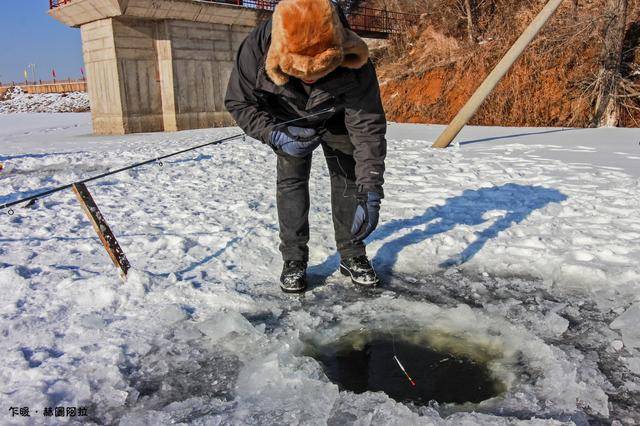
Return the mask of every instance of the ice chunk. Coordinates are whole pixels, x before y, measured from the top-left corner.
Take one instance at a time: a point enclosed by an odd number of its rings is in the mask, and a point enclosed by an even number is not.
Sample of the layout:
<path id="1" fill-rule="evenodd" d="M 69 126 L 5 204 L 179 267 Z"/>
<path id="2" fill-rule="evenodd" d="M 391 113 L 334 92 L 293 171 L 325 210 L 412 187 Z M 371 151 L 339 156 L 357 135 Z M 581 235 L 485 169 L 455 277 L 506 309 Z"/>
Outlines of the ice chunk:
<path id="1" fill-rule="evenodd" d="M 567 330 L 569 325 L 569 321 L 564 318 L 553 312 L 548 312 L 545 316 L 544 321 L 547 327 L 552 331 L 554 335 L 559 336 L 563 334 Z"/>
<path id="2" fill-rule="evenodd" d="M 640 348 L 640 327 L 638 326 L 640 323 L 640 302 L 636 302 L 622 314 L 619 316 L 610 324 L 610 328 L 616 330 L 620 330 L 624 344 L 626 347 Z"/>
<path id="3" fill-rule="evenodd" d="M 338 386 L 328 383 L 317 363 L 308 358 L 295 358 L 286 353 L 271 353 L 246 366 L 239 375 L 237 388 L 239 407 L 235 414 L 234 423 L 253 424 L 326 424 L 338 395 Z"/>
<path id="4" fill-rule="evenodd" d="M 227 313 L 217 313 L 211 316 L 206 320 L 198 324 L 198 329 L 207 336 L 213 340 L 217 340 L 222 338 L 233 332 L 240 334 L 251 335 L 257 335 L 261 333 L 254 327 L 239 313 L 231 311 Z"/>
<path id="5" fill-rule="evenodd" d="M 359 424 L 363 425 L 384 424 L 394 424 L 398 425 L 403 424 L 428 424 L 427 419 L 421 419 L 419 415 L 410 411 L 405 405 L 398 403 L 390 398 L 385 394 L 381 392 L 367 392 L 363 394 L 357 395 L 351 392 L 341 392 L 332 411 L 332 415 L 328 422 L 329 425 Z M 442 420 L 435 410 L 432 410 L 427 413 L 432 417 L 428 420 Z"/>
<path id="6" fill-rule="evenodd" d="M 172 305 L 167 305 L 161 310 L 157 313 L 157 319 L 161 322 L 166 324 L 170 324 L 185 320 L 186 319 L 186 315 L 184 311 L 180 307 Z"/>
<path id="7" fill-rule="evenodd" d="M 615 340 L 611 342 L 611 346 L 615 351 L 619 351 L 623 349 L 624 345 L 624 343 L 620 340 Z"/>
<path id="8" fill-rule="evenodd" d="M 633 392 L 640 392 L 640 385 L 636 384 L 637 383 L 630 381 L 626 381 L 628 382 L 625 382 L 624 386 L 628 391 Z"/>
<path id="9" fill-rule="evenodd" d="M 126 414 L 120 421 L 118 425 L 141 426 L 147 426 L 165 424 L 169 424 L 173 423 L 170 413 L 165 413 L 158 411 L 151 411 L 151 410 L 143 413 L 135 412 Z"/>
<path id="10" fill-rule="evenodd" d="M 625 358 L 624 361 L 627 366 L 628 369 L 633 373 L 640 376 L 640 357 L 635 357 L 631 358 Z"/>

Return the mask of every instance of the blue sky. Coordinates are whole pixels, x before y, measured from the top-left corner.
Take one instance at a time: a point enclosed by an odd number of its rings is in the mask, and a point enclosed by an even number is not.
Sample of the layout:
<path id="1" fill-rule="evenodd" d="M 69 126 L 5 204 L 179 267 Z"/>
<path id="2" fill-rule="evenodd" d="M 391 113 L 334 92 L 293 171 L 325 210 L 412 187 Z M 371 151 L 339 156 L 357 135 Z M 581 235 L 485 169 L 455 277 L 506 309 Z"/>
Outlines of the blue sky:
<path id="1" fill-rule="evenodd" d="M 3 5 L 0 14 L 0 82 L 24 80 L 24 69 L 30 63 L 36 64 L 36 69 L 39 79 L 50 79 L 52 67 L 56 70 L 57 78 L 77 77 L 81 76 L 80 69 L 83 65 L 80 35 L 79 29 L 68 28 L 47 15 L 49 4 L 48 0 L 1 0 Z"/>

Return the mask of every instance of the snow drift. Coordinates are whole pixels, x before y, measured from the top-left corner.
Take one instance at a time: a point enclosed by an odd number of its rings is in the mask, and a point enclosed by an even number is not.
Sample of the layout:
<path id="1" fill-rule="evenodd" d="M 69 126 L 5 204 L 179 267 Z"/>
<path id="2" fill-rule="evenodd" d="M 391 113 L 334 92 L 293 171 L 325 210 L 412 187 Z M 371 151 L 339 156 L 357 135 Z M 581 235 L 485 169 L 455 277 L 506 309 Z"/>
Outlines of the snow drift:
<path id="1" fill-rule="evenodd" d="M 18 85 L 7 92 L 0 101 L 0 114 L 26 112 L 49 113 L 83 112 L 90 110 L 88 93 L 83 92 L 57 93 L 45 94 L 27 94 Z"/>

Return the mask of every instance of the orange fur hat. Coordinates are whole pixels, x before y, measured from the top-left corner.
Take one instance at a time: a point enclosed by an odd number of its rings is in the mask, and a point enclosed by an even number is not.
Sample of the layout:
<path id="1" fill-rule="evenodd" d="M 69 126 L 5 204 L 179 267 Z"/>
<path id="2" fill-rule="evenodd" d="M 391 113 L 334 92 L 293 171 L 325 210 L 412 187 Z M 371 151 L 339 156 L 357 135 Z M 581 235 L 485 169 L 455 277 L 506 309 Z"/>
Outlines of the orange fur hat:
<path id="1" fill-rule="evenodd" d="M 266 71 L 271 80 L 278 85 L 285 85 L 291 76 L 306 80 L 316 80 L 325 76 L 340 66 L 356 69 L 361 68 L 367 61 L 369 57 L 368 47 L 360 37 L 342 25 L 337 11 L 329 0 L 283 0 L 276 7 L 273 15 L 271 44 L 266 59 Z"/>

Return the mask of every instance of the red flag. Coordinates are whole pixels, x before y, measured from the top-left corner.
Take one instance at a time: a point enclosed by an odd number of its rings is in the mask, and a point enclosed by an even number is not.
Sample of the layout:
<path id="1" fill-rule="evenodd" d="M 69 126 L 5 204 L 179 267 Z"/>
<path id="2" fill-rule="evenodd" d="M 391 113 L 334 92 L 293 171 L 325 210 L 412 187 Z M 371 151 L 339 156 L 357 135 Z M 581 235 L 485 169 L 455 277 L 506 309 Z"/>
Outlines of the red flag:
<path id="1" fill-rule="evenodd" d="M 52 69 L 52 75 L 54 79 L 56 78 L 56 74 L 55 69 Z"/>

